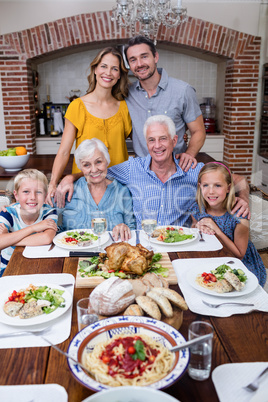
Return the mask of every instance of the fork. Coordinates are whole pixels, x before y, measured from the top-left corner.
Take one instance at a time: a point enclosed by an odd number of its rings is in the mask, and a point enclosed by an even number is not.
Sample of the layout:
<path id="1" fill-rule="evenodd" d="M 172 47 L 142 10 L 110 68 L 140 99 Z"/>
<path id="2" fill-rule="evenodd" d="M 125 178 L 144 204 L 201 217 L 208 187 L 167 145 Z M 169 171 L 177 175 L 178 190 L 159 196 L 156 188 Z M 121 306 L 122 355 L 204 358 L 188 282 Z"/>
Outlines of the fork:
<path id="1" fill-rule="evenodd" d="M 14 336 L 29 335 L 33 335 L 40 336 L 45 333 L 49 330 L 49 327 L 47 327 L 40 330 L 26 330 L 17 332 L 13 332 L 2 334 L 0 334 L 0 338 L 4 338 Z"/>
<path id="2" fill-rule="evenodd" d="M 199 240 L 200 242 L 204 242 L 206 240 L 203 239 L 203 235 L 201 231 L 199 231 L 200 239 Z"/>
<path id="3" fill-rule="evenodd" d="M 207 302 L 203 300 L 202 301 L 203 303 L 208 306 L 212 308 L 217 308 L 223 305 L 232 305 L 249 306 L 254 306 L 254 304 L 250 304 L 235 302 L 228 302 L 217 304 L 212 304 Z"/>
<path id="4" fill-rule="evenodd" d="M 259 381 L 262 376 L 268 371 L 268 367 L 266 367 L 251 383 L 246 386 L 242 387 L 248 391 L 252 391 L 252 392 L 256 391 L 259 387 Z"/>

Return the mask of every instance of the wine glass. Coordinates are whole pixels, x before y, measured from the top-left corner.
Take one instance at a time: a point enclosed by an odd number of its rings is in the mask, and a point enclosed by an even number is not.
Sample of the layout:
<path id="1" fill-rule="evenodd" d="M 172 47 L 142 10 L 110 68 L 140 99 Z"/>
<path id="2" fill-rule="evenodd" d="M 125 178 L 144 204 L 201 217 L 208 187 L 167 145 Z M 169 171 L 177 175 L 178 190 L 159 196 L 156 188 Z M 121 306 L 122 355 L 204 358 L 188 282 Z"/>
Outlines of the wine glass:
<path id="1" fill-rule="evenodd" d="M 100 236 L 106 231 L 107 227 L 107 221 L 104 212 L 100 211 L 96 211 L 91 213 L 91 225 L 93 233 L 98 236 L 98 246 L 97 251 L 99 252 L 101 251 L 100 242 Z"/>
<path id="2" fill-rule="evenodd" d="M 149 250 L 153 250 L 151 243 L 151 235 L 156 228 L 157 226 L 157 212 L 155 211 L 151 211 L 145 210 L 147 211 L 143 211 L 142 216 L 142 228 L 144 231 L 148 236 L 148 238 L 149 246 L 147 247 Z"/>

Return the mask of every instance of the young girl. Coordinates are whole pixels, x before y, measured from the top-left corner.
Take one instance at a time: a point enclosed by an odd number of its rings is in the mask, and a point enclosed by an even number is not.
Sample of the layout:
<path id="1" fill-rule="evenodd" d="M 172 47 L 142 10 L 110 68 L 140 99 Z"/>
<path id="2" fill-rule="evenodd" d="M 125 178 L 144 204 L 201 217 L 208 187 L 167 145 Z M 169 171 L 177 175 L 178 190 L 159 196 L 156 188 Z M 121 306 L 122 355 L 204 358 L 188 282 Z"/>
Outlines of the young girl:
<path id="1" fill-rule="evenodd" d="M 198 187 L 196 197 L 197 202 L 192 207 L 192 213 L 193 225 L 206 234 L 216 234 L 227 248 L 233 253 L 235 257 L 240 258 L 245 265 L 252 273 L 256 275 L 261 286 L 264 286 L 266 279 L 266 270 L 261 258 L 254 245 L 249 239 L 249 220 L 238 218 L 230 213 L 232 208 L 235 203 L 235 191 L 231 173 L 228 167 L 222 163 L 217 161 L 207 163 L 200 171 L 198 179 Z"/>

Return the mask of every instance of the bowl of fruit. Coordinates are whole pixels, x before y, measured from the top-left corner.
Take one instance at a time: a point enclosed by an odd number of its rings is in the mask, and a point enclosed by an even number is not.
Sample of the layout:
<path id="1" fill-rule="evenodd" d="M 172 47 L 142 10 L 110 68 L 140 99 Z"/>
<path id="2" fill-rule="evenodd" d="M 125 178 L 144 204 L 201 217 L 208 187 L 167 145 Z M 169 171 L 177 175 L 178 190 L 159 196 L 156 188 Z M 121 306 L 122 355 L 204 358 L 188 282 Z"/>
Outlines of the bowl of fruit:
<path id="1" fill-rule="evenodd" d="M 19 147 L 10 148 L 6 150 L 0 151 L 0 166 L 4 168 L 7 171 L 18 171 L 22 169 L 22 167 L 24 167 L 28 161 L 30 156 L 27 152 L 26 148 L 22 146 L 17 146 Z"/>

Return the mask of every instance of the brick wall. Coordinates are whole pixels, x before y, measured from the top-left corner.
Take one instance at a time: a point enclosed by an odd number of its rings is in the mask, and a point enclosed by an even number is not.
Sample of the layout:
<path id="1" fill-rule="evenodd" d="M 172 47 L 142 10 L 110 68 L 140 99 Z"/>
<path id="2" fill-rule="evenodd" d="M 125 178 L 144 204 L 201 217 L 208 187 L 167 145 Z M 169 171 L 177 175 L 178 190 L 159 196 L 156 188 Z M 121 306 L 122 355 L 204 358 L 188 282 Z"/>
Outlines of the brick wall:
<path id="1" fill-rule="evenodd" d="M 3 103 L 7 143 L 8 147 L 15 145 L 26 144 L 28 151 L 35 153 L 35 122 L 32 75 L 30 64 L 37 58 L 54 53 L 56 57 L 63 50 L 90 44 L 106 45 L 110 41 L 114 43 L 132 36 L 126 30 L 120 28 L 110 20 L 111 11 L 86 14 L 62 19 L 22 31 L 0 36 L 0 69 L 3 97 Z M 188 22 L 179 26 L 175 29 L 160 28 L 157 38 L 158 43 L 190 49 L 204 53 L 218 56 L 226 61 L 225 90 L 223 126 L 223 132 L 225 136 L 224 151 L 224 159 L 235 172 L 245 174 L 249 177 L 252 165 L 253 145 L 255 121 L 261 38 L 243 33 L 215 24 L 189 17 Z M 139 28 L 138 23 L 136 27 L 138 32 Z"/>

